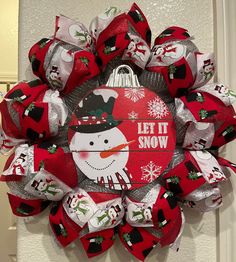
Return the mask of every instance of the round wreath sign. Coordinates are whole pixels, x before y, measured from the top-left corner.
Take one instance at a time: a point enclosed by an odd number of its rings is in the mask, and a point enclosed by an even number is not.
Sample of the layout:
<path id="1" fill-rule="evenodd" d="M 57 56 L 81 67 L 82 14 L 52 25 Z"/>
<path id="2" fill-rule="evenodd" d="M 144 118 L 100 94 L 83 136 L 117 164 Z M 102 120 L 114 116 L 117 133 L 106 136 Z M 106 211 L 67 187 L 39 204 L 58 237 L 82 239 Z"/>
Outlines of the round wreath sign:
<path id="1" fill-rule="evenodd" d="M 33 72 L 39 79 L 19 82 L 7 93 L 0 105 L 2 120 L 0 151 L 4 154 L 11 152 L 0 178 L 8 184 L 10 191 L 8 195 L 12 210 L 15 215 L 24 217 L 37 215 L 50 206 L 49 219 L 52 231 L 61 246 L 66 247 L 79 237 L 89 258 L 96 256 L 110 248 L 118 237 L 126 249 L 138 259 L 143 261 L 155 246 L 169 246 L 178 250 L 184 223 L 184 215 L 181 207 L 185 205 L 203 212 L 218 208 L 223 202 L 218 184 L 229 177 L 229 168 L 236 172 L 235 165 L 217 155 L 217 149 L 236 138 L 236 118 L 232 104 L 236 98 L 235 94 L 224 85 L 217 83 L 208 83 L 215 71 L 215 61 L 212 53 L 201 53 L 193 42 L 187 30 L 176 26 L 169 27 L 156 37 L 151 49 L 151 32 L 145 16 L 137 5 L 133 4 L 129 12 L 122 12 L 113 7 L 92 20 L 89 30 L 82 24 L 64 16 L 57 16 L 54 37 L 45 38 L 33 45 L 29 52 L 29 58 Z"/>

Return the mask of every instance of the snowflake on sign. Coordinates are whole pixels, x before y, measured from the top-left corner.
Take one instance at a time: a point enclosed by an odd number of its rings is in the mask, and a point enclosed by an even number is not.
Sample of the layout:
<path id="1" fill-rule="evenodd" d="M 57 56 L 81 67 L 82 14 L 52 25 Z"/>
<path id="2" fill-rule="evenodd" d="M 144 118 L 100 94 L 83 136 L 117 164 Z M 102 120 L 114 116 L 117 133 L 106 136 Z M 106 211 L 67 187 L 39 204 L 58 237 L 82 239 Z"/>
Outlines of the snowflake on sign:
<path id="1" fill-rule="evenodd" d="M 133 123 L 137 118 L 138 120 L 138 113 L 137 113 L 133 111 L 132 110 L 129 114 L 128 112 L 128 119 L 130 119 Z"/>
<path id="2" fill-rule="evenodd" d="M 155 99 L 148 102 L 148 114 L 152 117 L 156 117 L 154 118 L 160 119 L 168 115 L 169 113 L 168 108 L 164 102 L 158 97 L 155 98 Z"/>
<path id="3" fill-rule="evenodd" d="M 150 183 L 158 177 L 161 173 L 162 168 L 161 166 L 157 166 L 153 161 L 151 161 L 147 164 L 149 165 L 143 166 L 141 168 L 142 173 L 142 177 L 141 179 L 149 182 Z"/>
<path id="4" fill-rule="evenodd" d="M 129 99 L 135 103 L 136 102 L 141 99 L 145 97 L 145 93 L 143 88 L 125 88 L 125 97 Z"/>

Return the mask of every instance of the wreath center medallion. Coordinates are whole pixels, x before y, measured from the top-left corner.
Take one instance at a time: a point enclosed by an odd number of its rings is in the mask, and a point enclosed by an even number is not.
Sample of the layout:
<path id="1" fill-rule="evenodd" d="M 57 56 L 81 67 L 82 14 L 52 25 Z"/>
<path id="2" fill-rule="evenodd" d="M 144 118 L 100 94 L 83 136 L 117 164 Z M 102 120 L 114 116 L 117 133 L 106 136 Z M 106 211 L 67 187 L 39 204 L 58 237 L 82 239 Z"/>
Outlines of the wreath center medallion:
<path id="1" fill-rule="evenodd" d="M 172 158 L 175 145 L 175 128 L 172 116 L 166 104 L 153 92 L 144 87 L 128 88 L 111 88 L 103 86 L 91 92 L 81 100 L 73 114 L 69 126 L 69 131 L 68 136 L 70 149 L 77 167 L 90 179 L 102 186 L 118 190 L 138 188 L 155 180 L 165 169 Z"/>

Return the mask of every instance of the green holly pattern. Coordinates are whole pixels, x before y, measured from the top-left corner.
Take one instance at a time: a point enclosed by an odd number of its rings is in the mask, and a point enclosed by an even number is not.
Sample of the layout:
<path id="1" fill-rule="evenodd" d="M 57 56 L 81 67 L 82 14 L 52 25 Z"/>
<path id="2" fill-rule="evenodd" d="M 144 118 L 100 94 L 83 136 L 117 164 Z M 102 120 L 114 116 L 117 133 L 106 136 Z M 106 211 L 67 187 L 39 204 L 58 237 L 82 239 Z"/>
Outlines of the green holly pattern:
<path id="1" fill-rule="evenodd" d="M 227 127 L 225 131 L 227 134 L 228 134 L 234 131 L 234 127 L 231 125 Z"/>
<path id="2" fill-rule="evenodd" d="M 118 121 L 114 119 L 113 115 L 108 115 L 106 119 L 109 124 L 117 125 L 118 123 Z"/>
<path id="3" fill-rule="evenodd" d="M 173 197 L 174 195 L 172 192 L 168 191 L 167 191 L 164 193 L 168 195 L 168 197 Z"/>
<path id="4" fill-rule="evenodd" d="M 103 113 L 105 112 L 109 112 L 110 110 L 110 104 L 109 106 L 108 104 L 104 106 L 103 109 L 99 109 L 90 111 L 89 114 L 93 116 L 96 116 L 96 118 L 102 118 Z M 109 114 L 106 117 L 107 122 L 110 124 L 117 125 L 118 123 L 118 121 L 114 119 L 113 115 Z"/>
<path id="5" fill-rule="evenodd" d="M 50 154 L 54 154 L 57 150 L 57 148 L 54 144 L 54 146 L 50 146 L 48 149 L 48 151 Z"/>
<path id="6" fill-rule="evenodd" d="M 213 72 L 204 72 L 204 74 L 205 80 L 206 80 L 210 79 L 213 75 Z"/>
<path id="7" fill-rule="evenodd" d="M 67 237 L 68 235 L 66 228 L 61 224 L 59 224 L 63 227 L 61 228 L 60 229 L 61 233 L 63 237 Z"/>
<path id="8" fill-rule="evenodd" d="M 177 69 L 176 68 L 173 64 L 168 67 L 168 71 L 169 75 L 171 75 L 175 73 Z"/>
<path id="9" fill-rule="evenodd" d="M 46 46 L 47 42 L 46 40 L 45 42 L 43 42 L 39 45 L 40 49 L 44 48 Z"/>
<path id="10" fill-rule="evenodd" d="M 27 108 L 26 110 L 28 111 L 32 111 L 35 107 L 35 106 L 32 102 Z"/>
<path id="11" fill-rule="evenodd" d="M 180 180 L 180 178 L 178 176 L 174 175 L 174 176 L 167 178 L 171 180 L 171 183 L 175 184 L 179 184 Z"/>
<path id="12" fill-rule="evenodd" d="M 80 57 L 81 62 L 87 67 L 88 67 L 89 63 L 89 59 L 86 57 Z"/>
<path id="13" fill-rule="evenodd" d="M 194 171 L 190 171 L 188 174 L 188 178 L 191 180 L 197 180 L 199 178 L 198 173 Z"/>
<path id="14" fill-rule="evenodd" d="M 158 224 L 159 228 L 165 227 L 164 226 L 163 222 L 158 222 Z"/>
<path id="15" fill-rule="evenodd" d="M 52 195 L 54 196 L 59 192 L 53 191 L 51 191 L 50 188 L 58 189 L 58 187 L 56 185 L 50 184 L 48 185 L 47 185 L 46 189 L 41 191 L 44 193 L 47 193 Z"/>
<path id="16" fill-rule="evenodd" d="M 95 243 L 99 244 L 103 244 L 102 243 L 104 239 L 102 236 L 96 236 L 95 241 Z"/>
<path id="17" fill-rule="evenodd" d="M 107 46 L 105 47 L 103 53 L 104 51 L 104 54 L 108 55 L 112 52 L 111 47 Z"/>
<path id="18" fill-rule="evenodd" d="M 202 109 L 199 111 L 199 115 L 201 119 L 204 119 L 208 117 L 208 112 L 206 110 Z"/>
<path id="19" fill-rule="evenodd" d="M 138 12 L 138 16 L 139 20 L 143 22 L 144 20 L 143 16 L 139 13 Z"/>
<path id="20" fill-rule="evenodd" d="M 129 242 L 131 239 L 130 234 L 128 233 L 124 233 L 123 236 L 123 240 L 124 238 L 125 242 Z"/>
<path id="21" fill-rule="evenodd" d="M 33 54 L 32 55 L 30 58 L 30 62 L 33 63 L 36 58 L 36 56 L 37 55 Z"/>
<path id="22" fill-rule="evenodd" d="M 80 38 L 80 40 L 83 44 L 84 43 L 88 40 L 87 39 L 88 34 L 86 32 L 82 32 L 76 31 L 75 33 L 75 37 L 82 37 L 84 38 Z"/>
<path id="23" fill-rule="evenodd" d="M 44 169 L 44 161 L 42 161 L 44 160 L 40 161 L 39 167 L 40 171 L 42 169 Z"/>
<path id="24" fill-rule="evenodd" d="M 197 101 L 201 103 L 203 103 L 205 100 L 203 95 L 201 93 L 201 95 L 197 97 Z"/>

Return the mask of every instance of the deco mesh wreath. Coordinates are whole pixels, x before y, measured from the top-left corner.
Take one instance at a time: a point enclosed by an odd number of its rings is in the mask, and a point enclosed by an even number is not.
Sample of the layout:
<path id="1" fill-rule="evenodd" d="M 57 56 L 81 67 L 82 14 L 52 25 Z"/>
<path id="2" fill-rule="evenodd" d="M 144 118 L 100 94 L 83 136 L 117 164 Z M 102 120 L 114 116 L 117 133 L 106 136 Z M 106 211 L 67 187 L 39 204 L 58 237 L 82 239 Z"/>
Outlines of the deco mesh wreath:
<path id="1" fill-rule="evenodd" d="M 9 200 L 13 213 L 18 216 L 35 216 L 50 206 L 49 219 L 52 231 L 60 244 L 65 247 L 79 238 L 88 256 L 92 257 L 102 253 L 111 247 L 117 235 L 127 250 L 137 258 L 143 260 L 155 246 L 170 246 L 178 250 L 181 235 L 184 223 L 184 215 L 181 207 L 185 205 L 203 212 L 218 208 L 223 201 L 218 184 L 229 177 L 228 167 L 236 172 L 235 165 L 217 155 L 217 149 L 236 138 L 236 118 L 232 104 L 236 97 L 224 84 L 208 83 L 215 71 L 215 62 L 212 53 L 206 54 L 200 52 L 191 40 L 187 30 L 176 26 L 169 27 L 155 38 L 154 45 L 151 50 L 151 32 L 145 16 L 137 5 L 133 4 L 129 12 L 122 12 L 113 7 L 92 20 L 89 32 L 84 25 L 64 16 L 57 16 L 54 37 L 41 39 L 29 50 L 29 58 L 33 72 L 39 79 L 27 82 L 23 81 L 14 86 L 5 96 L 0 105 L 2 119 L 1 142 L 1 152 L 5 154 L 15 148 L 6 163 L 1 180 L 6 181 L 10 189 Z M 129 65 L 122 69 L 119 65 Z M 122 77 L 117 77 L 119 69 Z M 137 76 L 131 74 L 132 69 Z"/>

